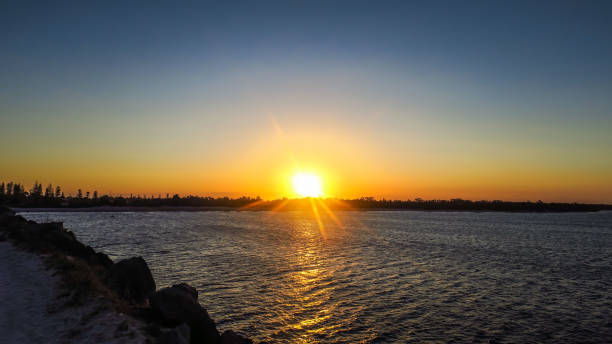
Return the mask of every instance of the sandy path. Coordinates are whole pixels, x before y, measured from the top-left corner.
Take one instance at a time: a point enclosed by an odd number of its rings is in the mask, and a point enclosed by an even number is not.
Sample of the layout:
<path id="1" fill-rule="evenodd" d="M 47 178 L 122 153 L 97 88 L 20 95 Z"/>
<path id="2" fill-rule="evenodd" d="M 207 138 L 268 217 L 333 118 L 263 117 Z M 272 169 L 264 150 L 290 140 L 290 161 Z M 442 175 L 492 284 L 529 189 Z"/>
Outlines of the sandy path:
<path id="1" fill-rule="evenodd" d="M 49 342 L 60 337 L 63 324 L 53 317 L 48 317 L 47 310 L 49 301 L 55 298 L 55 286 L 58 282 L 57 277 L 51 275 L 51 271 L 46 270 L 40 257 L 29 253 L 18 250 L 11 244 L 7 242 L 0 242 L 0 343 L 40 343 Z"/>
<path id="2" fill-rule="evenodd" d="M 53 276 L 52 270 L 47 270 L 40 256 L 16 249 L 10 242 L 0 242 L 0 343 L 106 343 L 145 343 L 145 338 L 142 333 L 142 323 L 125 315 L 116 313 L 100 306 L 99 302 L 95 301 L 79 306 L 64 307 L 62 299 L 57 298 L 60 293 L 58 276 Z"/>

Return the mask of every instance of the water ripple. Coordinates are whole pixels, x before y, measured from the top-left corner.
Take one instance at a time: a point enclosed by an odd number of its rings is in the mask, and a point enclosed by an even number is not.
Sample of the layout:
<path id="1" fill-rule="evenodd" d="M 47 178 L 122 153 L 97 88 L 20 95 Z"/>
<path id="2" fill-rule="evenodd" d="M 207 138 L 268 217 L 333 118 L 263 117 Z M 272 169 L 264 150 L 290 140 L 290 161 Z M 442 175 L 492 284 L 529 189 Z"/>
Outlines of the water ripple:
<path id="1" fill-rule="evenodd" d="M 200 291 L 200 301 L 217 322 L 220 329 L 236 329 L 259 341 L 275 343 L 440 343 L 444 342 L 535 343 L 612 343 L 612 213 L 546 214 L 388 212 L 340 212 L 336 214 L 343 226 L 339 227 L 330 218 L 322 218 L 324 228 L 320 228 L 311 213 L 223 212 L 184 213 L 80 213 L 25 213 L 26 217 L 36 220 L 63 221 L 83 241 L 117 259 L 140 255 L 148 261 L 160 288 L 184 280 Z"/>

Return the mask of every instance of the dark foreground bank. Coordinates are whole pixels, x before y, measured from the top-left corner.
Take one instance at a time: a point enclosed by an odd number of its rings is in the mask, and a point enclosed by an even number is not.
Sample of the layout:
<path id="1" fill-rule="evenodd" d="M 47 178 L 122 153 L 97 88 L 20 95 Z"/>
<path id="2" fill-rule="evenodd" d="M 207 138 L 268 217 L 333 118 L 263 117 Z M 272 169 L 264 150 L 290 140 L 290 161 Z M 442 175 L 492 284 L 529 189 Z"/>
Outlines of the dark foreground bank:
<path id="1" fill-rule="evenodd" d="M 198 302 L 198 292 L 188 284 L 182 283 L 158 290 L 147 263 L 140 257 L 129 258 L 115 263 L 106 255 L 79 242 L 71 231 L 64 229 L 62 223 L 38 223 L 27 220 L 7 208 L 0 207 L 0 241 L 8 241 L 21 250 L 37 254 L 43 258 L 46 265 L 56 272 L 60 279 L 62 292 L 59 296 L 62 310 L 93 303 L 97 305 L 94 313 L 80 319 L 81 326 L 88 326 L 103 309 L 126 315 L 140 326 L 140 336 L 132 342 L 159 343 L 178 343 L 245 344 L 253 341 L 230 330 L 220 334 L 207 312 Z M 122 322 L 115 331 L 121 332 L 128 322 Z M 70 330 L 78 337 L 79 328 Z M 118 336 L 117 342 L 126 342 L 125 335 L 120 341 Z M 56 342 L 58 338 L 49 338 L 49 342 Z"/>

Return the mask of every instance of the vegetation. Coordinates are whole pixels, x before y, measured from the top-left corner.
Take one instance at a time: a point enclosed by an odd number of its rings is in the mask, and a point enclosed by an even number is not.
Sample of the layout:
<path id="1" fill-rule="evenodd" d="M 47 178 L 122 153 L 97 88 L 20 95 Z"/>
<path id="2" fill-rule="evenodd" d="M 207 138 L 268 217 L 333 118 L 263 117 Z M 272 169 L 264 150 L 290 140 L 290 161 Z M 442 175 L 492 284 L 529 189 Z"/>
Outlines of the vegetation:
<path id="1" fill-rule="evenodd" d="M 137 207 L 212 207 L 229 209 L 260 210 L 289 210 L 310 209 L 312 203 L 309 198 L 289 200 L 285 199 L 265 201 L 260 198 L 242 197 L 238 198 L 199 196 L 160 195 L 147 197 L 139 195 L 120 196 L 99 195 L 98 191 L 84 191 L 79 188 L 76 196 L 69 195 L 65 196 L 60 186 L 47 185 L 43 190 L 42 184 L 35 182 L 28 192 L 21 183 L 9 182 L 0 182 L 0 205 L 28 208 L 80 208 L 105 206 L 118 207 L 132 206 Z M 567 203 L 523 202 L 512 202 L 496 200 L 488 200 L 474 201 L 459 199 L 443 200 L 423 200 L 419 198 L 412 200 L 377 200 L 372 197 L 364 197 L 357 199 L 344 200 L 334 199 L 326 199 L 322 201 L 327 208 L 334 210 L 364 209 L 373 210 L 422 210 L 453 211 L 501 211 L 524 212 L 562 212 L 612 210 L 612 205 L 600 204 Z"/>
<path id="2" fill-rule="evenodd" d="M 37 180 L 28 192 L 22 183 L 10 182 L 0 182 L 0 204 L 14 207 L 37 208 L 74 208 L 108 206 L 127 206 L 158 207 L 163 206 L 216 207 L 239 208 L 261 200 L 259 197 L 255 198 L 247 197 L 233 198 L 225 197 L 215 198 L 211 197 L 189 196 L 182 197 L 177 194 L 170 196 L 170 194 L 151 196 L 131 195 L 127 196 L 121 195 L 116 196 L 106 195 L 99 195 L 98 191 L 85 191 L 79 188 L 75 196 L 70 195 L 66 196 L 61 187 L 50 184 L 43 190 L 43 186 Z"/>

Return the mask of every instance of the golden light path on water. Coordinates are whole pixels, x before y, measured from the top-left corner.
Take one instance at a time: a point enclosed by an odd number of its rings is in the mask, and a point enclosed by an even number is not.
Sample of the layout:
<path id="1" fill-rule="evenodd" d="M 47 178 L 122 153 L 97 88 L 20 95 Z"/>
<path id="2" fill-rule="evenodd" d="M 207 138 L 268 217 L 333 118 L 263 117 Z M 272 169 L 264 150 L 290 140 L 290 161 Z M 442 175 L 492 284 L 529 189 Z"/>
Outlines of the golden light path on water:
<path id="1" fill-rule="evenodd" d="M 291 288 L 287 290 L 289 299 L 295 300 L 295 304 L 291 305 L 293 314 L 304 314 L 304 316 L 288 316 L 286 320 L 288 327 L 302 332 L 299 343 L 317 343 L 316 334 L 330 333 L 342 325 L 336 324 L 325 325 L 324 321 L 330 318 L 335 308 L 334 304 L 329 304 L 332 293 L 335 287 L 330 285 L 329 281 L 333 276 L 333 271 L 322 263 L 322 255 L 318 252 L 320 248 L 320 241 L 323 237 L 322 225 L 319 218 L 316 227 L 311 223 L 303 223 L 301 227 L 301 247 L 297 248 L 295 254 L 296 263 L 301 269 L 291 273 Z"/>
<path id="2" fill-rule="evenodd" d="M 309 221 L 303 217 L 295 219 L 298 238 L 295 242 L 295 261 L 293 265 L 300 268 L 290 273 L 290 280 L 287 288 L 279 302 L 292 300 L 284 305 L 289 311 L 282 317 L 282 321 L 286 328 L 279 331 L 295 330 L 302 334 L 296 339 L 297 344 L 320 343 L 322 337 L 332 336 L 338 331 L 348 328 L 354 317 L 350 316 L 342 321 L 328 321 L 337 313 L 337 309 L 341 301 L 333 299 L 334 291 L 337 287 L 336 272 L 347 268 L 341 265 L 340 260 L 328 259 L 330 254 L 327 242 L 327 231 L 345 230 L 338 218 L 322 199 L 309 197 L 313 217 L 315 221 Z M 277 205 L 276 211 L 281 211 L 286 202 Z M 373 332 L 370 337 L 363 340 L 364 343 L 376 336 Z M 325 226 L 326 222 L 334 224 L 334 226 Z M 358 307 L 353 314 L 357 314 L 361 307 Z M 334 247 L 340 255 L 340 247 Z M 322 217 L 326 217 L 329 221 L 325 221 Z M 337 265 L 329 264 L 333 262 Z"/>

